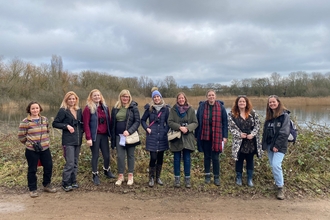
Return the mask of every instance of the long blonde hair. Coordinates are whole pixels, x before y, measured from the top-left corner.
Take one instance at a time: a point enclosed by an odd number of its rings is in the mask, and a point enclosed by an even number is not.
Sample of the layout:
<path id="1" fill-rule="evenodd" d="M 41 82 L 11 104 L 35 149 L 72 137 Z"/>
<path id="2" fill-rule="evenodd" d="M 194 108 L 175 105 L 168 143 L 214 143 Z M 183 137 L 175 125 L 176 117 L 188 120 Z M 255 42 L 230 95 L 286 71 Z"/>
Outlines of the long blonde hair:
<path id="1" fill-rule="evenodd" d="M 130 105 L 132 101 L 132 97 L 129 91 L 130 90 L 125 89 L 121 91 L 118 96 L 118 100 L 115 105 L 114 107 L 118 109 L 123 107 L 128 108 Z M 124 106 L 122 105 L 121 98 L 122 96 L 126 96 L 125 95 L 129 96 L 129 102 Z"/>
<path id="2" fill-rule="evenodd" d="M 60 108 L 64 108 L 66 109 L 68 108 L 68 104 L 67 103 L 68 99 L 71 95 L 75 96 L 76 100 L 76 102 L 74 106 L 75 111 L 76 110 L 80 109 L 79 104 L 79 98 L 75 92 L 71 91 L 67 92 L 63 99 L 63 100 L 61 104 Z"/>
<path id="3" fill-rule="evenodd" d="M 90 113 L 93 114 L 95 113 L 97 108 L 96 104 L 92 101 L 92 97 L 93 93 L 98 92 L 100 95 L 101 99 L 100 103 L 106 106 L 106 103 L 102 94 L 98 89 L 93 89 L 89 94 L 87 98 L 86 104 L 90 110 Z"/>

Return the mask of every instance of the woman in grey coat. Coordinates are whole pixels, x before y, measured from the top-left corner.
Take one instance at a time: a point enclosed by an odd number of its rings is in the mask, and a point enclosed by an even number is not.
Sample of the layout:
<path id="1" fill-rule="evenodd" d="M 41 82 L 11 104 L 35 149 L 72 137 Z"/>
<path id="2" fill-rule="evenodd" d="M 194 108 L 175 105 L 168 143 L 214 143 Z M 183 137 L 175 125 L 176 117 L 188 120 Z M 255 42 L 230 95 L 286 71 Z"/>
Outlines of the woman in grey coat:
<path id="1" fill-rule="evenodd" d="M 198 122 L 196 116 L 195 111 L 189 104 L 186 95 L 181 91 L 177 96 L 177 102 L 175 106 L 171 108 L 168 120 L 169 127 L 173 130 L 177 131 L 181 131 L 182 134 L 181 137 L 170 141 L 170 149 L 174 154 L 174 174 L 175 178 L 174 185 L 176 187 L 180 187 L 180 167 L 181 157 L 183 157 L 184 167 L 185 183 L 185 187 L 190 188 L 191 186 L 190 180 L 191 160 L 191 152 L 195 151 L 196 147 L 195 148 L 196 143 L 193 131 L 198 127 Z"/>

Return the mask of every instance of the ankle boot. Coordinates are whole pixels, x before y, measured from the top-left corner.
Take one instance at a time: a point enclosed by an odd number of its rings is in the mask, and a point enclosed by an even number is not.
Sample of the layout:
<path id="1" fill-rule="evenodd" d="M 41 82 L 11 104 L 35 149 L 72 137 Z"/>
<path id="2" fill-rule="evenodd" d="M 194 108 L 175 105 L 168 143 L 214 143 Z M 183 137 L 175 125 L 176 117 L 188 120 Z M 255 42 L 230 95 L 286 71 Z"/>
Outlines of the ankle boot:
<path id="1" fill-rule="evenodd" d="M 191 188 L 190 176 L 186 176 L 185 179 L 185 187 L 187 188 Z"/>
<path id="2" fill-rule="evenodd" d="M 277 199 L 282 200 L 284 200 L 285 199 L 283 187 L 278 187 L 277 198 Z"/>
<path id="3" fill-rule="evenodd" d="M 216 186 L 220 186 L 220 180 L 219 175 L 214 175 L 214 183 Z"/>
<path id="4" fill-rule="evenodd" d="M 254 185 L 252 180 L 253 178 L 253 170 L 247 170 L 247 184 L 249 187 L 253 187 Z"/>
<path id="5" fill-rule="evenodd" d="M 105 169 L 103 166 L 104 174 L 107 178 L 115 178 L 115 177 L 110 170 L 110 167 L 107 168 L 109 169 Z"/>
<path id="6" fill-rule="evenodd" d="M 93 176 L 93 181 L 94 185 L 99 185 L 100 183 L 99 177 L 98 176 L 98 172 L 92 172 Z"/>
<path id="7" fill-rule="evenodd" d="M 206 184 L 210 184 L 211 180 L 211 176 L 209 172 L 208 174 L 205 174 L 205 182 Z"/>
<path id="8" fill-rule="evenodd" d="M 175 176 L 174 186 L 179 188 L 180 186 L 180 176 Z"/>
<path id="9" fill-rule="evenodd" d="M 154 179 L 155 167 L 149 167 L 149 187 L 153 187 L 154 185 Z"/>
<path id="10" fill-rule="evenodd" d="M 162 165 L 156 165 L 156 180 L 157 184 L 162 185 L 163 185 L 163 183 L 160 178 L 161 173 L 162 169 Z"/>
<path id="11" fill-rule="evenodd" d="M 242 186 L 242 172 L 236 172 L 236 183 L 238 186 Z"/>

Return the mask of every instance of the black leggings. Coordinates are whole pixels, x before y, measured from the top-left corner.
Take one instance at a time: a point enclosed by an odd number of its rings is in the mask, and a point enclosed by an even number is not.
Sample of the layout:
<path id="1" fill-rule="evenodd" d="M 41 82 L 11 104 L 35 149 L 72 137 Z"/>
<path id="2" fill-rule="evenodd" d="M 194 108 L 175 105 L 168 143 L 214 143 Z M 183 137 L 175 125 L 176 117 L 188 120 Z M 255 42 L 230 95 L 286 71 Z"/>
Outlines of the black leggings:
<path id="1" fill-rule="evenodd" d="M 157 165 L 162 165 L 163 163 L 164 151 L 159 151 L 157 152 L 150 152 L 150 159 L 149 166 L 151 167 L 155 167 L 157 162 Z"/>
<path id="2" fill-rule="evenodd" d="M 246 161 L 246 169 L 249 170 L 254 170 L 254 153 L 244 154 L 246 153 L 239 153 L 238 161 L 236 161 L 236 172 L 243 172 L 243 165 L 245 159 Z"/>

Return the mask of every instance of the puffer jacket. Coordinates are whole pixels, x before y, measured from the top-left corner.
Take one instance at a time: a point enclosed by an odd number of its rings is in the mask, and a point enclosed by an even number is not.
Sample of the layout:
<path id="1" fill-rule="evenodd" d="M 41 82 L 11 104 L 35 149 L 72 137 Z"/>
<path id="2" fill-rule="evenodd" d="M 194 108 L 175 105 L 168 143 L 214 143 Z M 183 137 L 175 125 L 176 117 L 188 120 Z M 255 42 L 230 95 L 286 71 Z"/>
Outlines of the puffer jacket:
<path id="1" fill-rule="evenodd" d="M 141 124 L 143 128 L 146 132 L 146 150 L 148 151 L 155 152 L 168 150 L 169 146 L 168 142 L 167 135 L 169 128 L 167 120 L 168 120 L 169 112 L 169 107 L 168 105 L 164 106 L 160 109 L 158 113 L 157 113 L 156 109 L 152 107 L 152 109 L 150 112 L 150 104 L 146 104 L 144 107 L 145 111 L 141 119 Z M 151 132 L 150 134 L 148 134 L 147 129 L 152 122 L 151 128 L 150 126 Z M 147 121 L 148 119 L 149 123 L 147 125 Z M 160 115 L 159 117 L 157 116 Z"/>
<path id="2" fill-rule="evenodd" d="M 269 144 L 272 151 L 273 146 L 277 148 L 279 152 L 281 152 L 285 154 L 287 152 L 288 142 L 288 138 L 290 134 L 290 118 L 289 116 L 290 112 L 286 110 L 284 110 L 282 114 L 276 118 L 266 121 L 265 120 L 264 126 L 262 142 L 262 148 L 263 150 L 267 150 Z M 272 136 L 270 144 L 267 143 L 267 139 L 268 135 Z"/>
<path id="3" fill-rule="evenodd" d="M 82 144 L 83 129 L 82 110 L 80 109 L 77 110 L 77 119 L 73 116 L 69 109 L 60 108 L 58 113 L 53 122 L 52 125 L 55 128 L 62 129 L 62 145 L 71 146 L 78 146 Z M 74 128 L 74 132 L 72 133 L 67 129 L 67 125 L 69 125 L 73 127 Z"/>
<path id="4" fill-rule="evenodd" d="M 187 110 L 186 114 L 183 118 L 179 117 L 178 112 L 178 110 L 175 105 L 173 108 L 171 108 L 168 120 L 169 127 L 173 130 L 178 131 L 181 124 L 185 123 L 187 128 L 188 128 L 188 132 L 186 134 L 182 134 L 180 140 L 179 138 L 173 139 L 175 140 L 170 141 L 170 150 L 173 152 L 181 151 L 184 149 L 188 149 L 192 151 L 195 151 L 196 147 L 196 143 L 194 135 L 194 132 L 198 125 L 197 116 L 196 118 L 195 110 L 191 107 Z"/>
<path id="5" fill-rule="evenodd" d="M 228 112 L 228 125 L 230 132 L 231 130 L 233 140 L 232 141 L 232 155 L 233 159 L 237 161 L 238 159 L 238 153 L 240 149 L 243 139 L 241 138 L 241 134 L 242 132 L 233 119 L 233 116 L 231 111 L 229 114 Z M 260 123 L 259 116 L 253 109 L 249 115 L 249 119 L 251 119 L 252 120 L 254 125 L 251 134 L 255 136 L 256 140 L 255 145 L 256 143 L 257 155 L 260 159 L 263 153 L 262 148 L 260 136 Z"/>
<path id="6" fill-rule="evenodd" d="M 137 103 L 134 101 L 133 100 L 127 110 L 126 116 L 127 130 L 131 136 L 136 130 L 137 132 L 140 125 L 140 114 L 138 108 L 138 103 Z M 114 149 L 116 146 L 116 137 L 115 133 L 116 129 L 116 122 L 117 124 L 116 116 L 119 110 L 118 108 L 112 108 L 111 115 L 111 126 L 110 124 L 111 130 L 111 147 Z M 140 144 L 140 142 L 133 144 L 126 144 L 126 147 L 131 147 L 136 146 Z"/>

